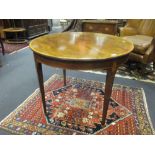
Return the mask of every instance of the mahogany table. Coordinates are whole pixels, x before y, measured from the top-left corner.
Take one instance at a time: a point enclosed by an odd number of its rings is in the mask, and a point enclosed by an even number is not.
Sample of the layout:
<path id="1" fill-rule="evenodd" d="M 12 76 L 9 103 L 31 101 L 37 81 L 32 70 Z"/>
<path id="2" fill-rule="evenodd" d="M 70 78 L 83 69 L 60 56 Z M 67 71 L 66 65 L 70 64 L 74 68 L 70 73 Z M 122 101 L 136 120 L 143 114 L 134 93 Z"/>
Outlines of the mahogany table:
<path id="1" fill-rule="evenodd" d="M 107 71 L 105 86 L 105 92 L 103 108 L 103 113 L 101 122 L 104 126 L 107 113 L 109 102 L 111 95 L 114 78 L 118 67 L 128 59 L 128 55 L 133 49 L 133 44 L 130 42 L 119 37 L 103 34 L 98 33 L 78 32 L 64 32 L 66 33 L 61 33 L 45 35 L 35 39 L 31 41 L 29 45 L 33 52 L 39 83 L 41 94 L 43 106 L 43 110 L 46 117 L 47 118 L 45 98 L 44 84 L 43 81 L 42 64 L 44 64 L 55 67 L 63 68 L 64 81 L 64 85 L 66 85 L 66 69 L 81 70 L 98 69 L 102 69 Z"/>

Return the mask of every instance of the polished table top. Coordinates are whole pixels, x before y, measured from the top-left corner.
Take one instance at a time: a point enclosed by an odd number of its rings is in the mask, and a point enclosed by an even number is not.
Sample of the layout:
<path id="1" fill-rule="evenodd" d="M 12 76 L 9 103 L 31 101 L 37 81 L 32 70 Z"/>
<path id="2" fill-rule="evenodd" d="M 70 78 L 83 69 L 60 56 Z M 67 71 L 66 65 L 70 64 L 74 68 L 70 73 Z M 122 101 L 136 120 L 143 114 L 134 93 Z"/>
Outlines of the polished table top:
<path id="1" fill-rule="evenodd" d="M 98 33 L 80 32 L 67 32 L 63 33 L 60 33 L 45 35 L 37 38 L 31 41 L 29 46 L 35 53 L 52 58 L 62 59 L 67 60 L 74 60 L 76 61 L 81 60 L 98 60 L 111 59 L 126 55 L 130 53 L 133 49 L 133 45 L 131 42 L 119 37 L 103 34 Z"/>

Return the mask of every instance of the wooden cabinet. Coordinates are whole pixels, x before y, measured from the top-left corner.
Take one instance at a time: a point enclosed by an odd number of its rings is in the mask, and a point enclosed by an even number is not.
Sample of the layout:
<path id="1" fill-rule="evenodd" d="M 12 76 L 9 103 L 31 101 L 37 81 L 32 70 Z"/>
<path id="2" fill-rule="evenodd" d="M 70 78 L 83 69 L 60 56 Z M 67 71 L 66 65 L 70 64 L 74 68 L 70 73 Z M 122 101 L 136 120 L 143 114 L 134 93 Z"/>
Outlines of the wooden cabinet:
<path id="1" fill-rule="evenodd" d="M 117 23 L 119 22 L 115 21 L 110 21 L 106 20 L 108 21 L 102 20 L 83 20 L 82 23 L 82 31 L 85 32 L 91 32 L 102 33 L 114 35 L 117 35 Z"/>
<path id="2" fill-rule="evenodd" d="M 44 19 L 24 19 L 26 20 L 22 20 L 24 28 L 26 28 L 27 32 L 27 35 L 29 39 L 30 39 L 39 35 L 45 34 L 48 33 L 48 20 Z"/>

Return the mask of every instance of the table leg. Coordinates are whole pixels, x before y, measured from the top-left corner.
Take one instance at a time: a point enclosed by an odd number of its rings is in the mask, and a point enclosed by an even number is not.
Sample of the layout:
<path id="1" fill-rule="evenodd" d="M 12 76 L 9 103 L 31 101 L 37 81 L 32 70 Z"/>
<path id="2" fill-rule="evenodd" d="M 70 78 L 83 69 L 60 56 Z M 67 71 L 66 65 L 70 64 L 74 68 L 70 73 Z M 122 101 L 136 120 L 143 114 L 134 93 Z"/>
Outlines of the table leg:
<path id="1" fill-rule="evenodd" d="M 115 77 L 115 72 L 116 74 L 117 69 L 110 69 L 112 70 L 107 70 L 107 74 L 106 78 L 105 89 L 104 102 L 103 109 L 102 118 L 102 122 L 101 120 L 102 125 L 105 125 L 105 122 L 107 114 L 109 103 L 112 91 L 113 82 Z"/>
<path id="2" fill-rule="evenodd" d="M 38 78 L 40 90 L 42 99 L 43 111 L 45 115 L 46 116 L 47 116 L 46 109 L 45 95 L 44 86 L 43 75 L 42 68 L 42 64 L 38 62 L 36 61 L 38 60 L 35 60 L 35 64 Z"/>
<path id="3" fill-rule="evenodd" d="M 63 69 L 63 74 L 64 82 L 64 86 L 66 86 L 66 69 Z"/>

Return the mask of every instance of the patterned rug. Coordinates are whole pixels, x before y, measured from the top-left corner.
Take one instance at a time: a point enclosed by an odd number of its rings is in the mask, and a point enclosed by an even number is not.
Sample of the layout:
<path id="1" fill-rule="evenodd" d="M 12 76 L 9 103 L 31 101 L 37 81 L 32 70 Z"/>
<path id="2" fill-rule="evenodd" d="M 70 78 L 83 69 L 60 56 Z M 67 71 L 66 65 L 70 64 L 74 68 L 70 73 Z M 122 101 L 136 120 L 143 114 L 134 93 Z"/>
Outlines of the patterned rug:
<path id="1" fill-rule="evenodd" d="M 155 70 L 153 68 L 153 64 L 149 64 L 146 68 L 145 66 L 145 71 L 142 71 L 141 66 L 142 68 L 141 64 L 137 63 L 131 63 L 127 62 L 129 63 L 121 64 L 123 65 L 119 67 L 117 71 L 116 77 L 120 77 L 130 79 L 141 81 L 155 83 Z M 104 75 L 106 74 L 105 71 L 98 71 L 90 70 L 85 72 L 89 72 L 97 74 L 104 74 Z"/>
<path id="2" fill-rule="evenodd" d="M 119 68 L 117 74 L 118 74 L 124 77 L 124 76 L 129 77 L 132 79 L 139 80 L 147 82 L 150 82 L 155 83 L 155 70 L 153 68 L 153 64 L 149 64 L 145 67 L 145 71 L 142 71 L 142 67 L 140 63 L 130 62 L 124 64 L 120 67 Z"/>
<path id="3" fill-rule="evenodd" d="M 9 54 L 13 52 L 17 51 L 23 48 L 28 46 L 28 43 L 16 44 L 12 44 L 11 42 L 11 44 L 4 42 L 3 45 L 4 43 L 5 54 Z M 0 47 L 0 53 L 2 53 L 2 49 Z"/>
<path id="4" fill-rule="evenodd" d="M 50 135 L 57 134 L 68 135 L 75 134 L 80 135 L 85 134 L 108 135 L 150 135 L 154 134 L 154 133 L 148 113 L 145 98 L 144 91 L 139 88 L 133 88 L 121 85 L 114 85 L 107 116 L 105 126 L 101 125 L 102 110 L 104 98 L 104 83 L 96 81 L 67 77 L 67 86 L 63 87 L 63 78 L 59 75 L 55 74 L 45 83 L 46 99 L 46 104 L 48 115 L 48 119 L 50 123 L 47 123 L 42 110 L 42 105 L 39 88 L 29 97 L 16 109 L 8 116 L 1 121 L 0 126 L 1 129 L 4 129 L 14 134 L 39 135 Z"/>

